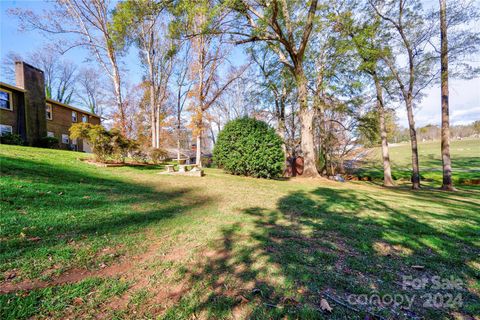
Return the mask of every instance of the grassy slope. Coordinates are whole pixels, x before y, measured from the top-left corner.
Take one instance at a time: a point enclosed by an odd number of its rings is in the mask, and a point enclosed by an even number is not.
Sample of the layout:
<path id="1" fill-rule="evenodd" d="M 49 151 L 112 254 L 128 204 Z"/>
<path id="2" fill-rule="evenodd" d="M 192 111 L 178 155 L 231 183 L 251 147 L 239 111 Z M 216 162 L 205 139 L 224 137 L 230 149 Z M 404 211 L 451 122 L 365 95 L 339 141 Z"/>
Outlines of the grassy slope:
<path id="1" fill-rule="evenodd" d="M 460 179 L 480 179 L 480 140 L 476 139 L 468 139 L 466 140 L 455 140 L 451 142 L 451 152 L 453 173 L 454 181 L 458 183 Z M 436 186 L 442 183 L 442 165 L 439 141 L 419 142 L 419 158 L 421 174 L 425 179 L 432 180 Z M 397 179 L 403 178 L 407 180 L 410 178 L 411 162 L 411 151 L 409 142 L 390 146 L 390 156 L 392 164 L 393 174 Z M 366 174 L 379 179 L 383 179 L 383 172 L 381 160 L 381 148 L 375 148 L 368 158 L 367 163 L 362 166 L 362 171 Z"/>
<path id="2" fill-rule="evenodd" d="M 0 286 L 13 281 L 21 283 L 27 279 L 54 279 L 68 270 L 76 268 L 94 270 L 136 260 L 134 265 L 112 277 L 89 277 L 76 283 L 31 291 L 0 295 L 0 319 L 26 318 L 31 316 L 56 318 L 93 316 L 100 312 L 107 318 L 160 317 L 168 319 L 249 317 L 254 318 L 317 318 L 323 316 L 318 310 L 322 291 L 346 301 L 347 294 L 378 293 L 417 295 L 412 313 L 438 319 L 479 314 L 480 242 L 479 189 L 471 187 L 454 194 L 425 189 L 415 193 L 406 188 L 386 189 L 360 182 L 344 184 L 321 180 L 269 181 L 224 175 L 218 170 L 208 170 L 205 178 L 164 176 L 156 174 L 160 168 L 95 168 L 79 161 L 80 153 L 0 145 L 1 166 L 0 265 Z M 465 282 L 466 291 L 441 291 L 462 296 L 464 306 L 444 309 L 422 307 L 424 293 L 439 293 L 433 289 L 402 291 L 401 282 L 404 275 L 414 277 L 453 276 Z M 329 300 L 334 309 L 329 318 L 366 318 L 362 312 L 354 312 Z M 373 308 L 385 316 L 399 317 L 400 307 Z M 426 266 L 423 270 L 413 269 L 412 265 Z M 143 253 L 148 259 L 133 259 Z"/>

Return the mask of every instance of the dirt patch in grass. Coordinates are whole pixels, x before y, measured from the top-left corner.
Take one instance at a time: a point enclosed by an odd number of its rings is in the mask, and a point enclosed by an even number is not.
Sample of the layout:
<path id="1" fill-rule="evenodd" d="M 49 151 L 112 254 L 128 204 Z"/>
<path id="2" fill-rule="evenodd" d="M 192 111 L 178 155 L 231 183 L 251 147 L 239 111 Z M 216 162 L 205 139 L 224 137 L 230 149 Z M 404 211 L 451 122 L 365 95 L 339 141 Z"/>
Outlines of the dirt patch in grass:
<path id="1" fill-rule="evenodd" d="M 99 270 L 91 270 L 76 268 L 67 271 L 59 276 L 47 281 L 37 279 L 33 280 L 26 280 L 16 283 L 12 281 L 8 280 L 0 284 L 0 294 L 6 294 L 19 291 L 27 291 L 49 287 L 72 283 L 76 283 L 90 277 L 111 277 L 121 275 L 131 269 L 134 265 L 134 261 L 138 259 L 133 259 L 105 267 Z"/>
<path id="2" fill-rule="evenodd" d="M 93 166 L 106 168 L 107 167 L 125 167 L 123 166 L 130 167 L 158 167 L 159 164 L 130 161 L 122 162 L 109 160 L 104 162 L 96 161 L 95 159 L 85 158 L 78 158 L 78 160 Z"/>
<path id="3" fill-rule="evenodd" d="M 153 244 L 142 254 L 131 257 L 125 257 L 119 262 L 109 266 L 101 265 L 101 269 L 97 270 L 91 270 L 79 268 L 70 269 L 60 275 L 49 280 L 42 280 L 38 279 L 15 282 L 13 277 L 9 277 L 0 284 L 0 294 L 6 294 L 21 291 L 27 291 L 44 288 L 79 282 L 87 278 L 94 277 L 128 277 L 136 273 L 139 264 L 145 263 L 155 257 L 161 245 L 161 239 L 157 239 L 148 241 Z M 188 251 L 184 248 L 174 248 L 168 253 L 162 256 L 161 259 L 167 261 L 173 261 L 181 259 L 187 255 Z"/>
<path id="4" fill-rule="evenodd" d="M 190 284 L 183 279 L 179 279 L 174 267 L 170 264 L 180 265 L 190 258 L 192 251 L 199 246 L 192 243 L 188 243 L 181 246 L 177 246 L 165 253 L 161 254 L 156 254 L 149 249 L 149 253 L 144 254 L 145 258 L 135 266 L 137 267 L 123 276 L 127 278 L 134 283 L 124 294 L 109 301 L 102 307 L 100 313 L 96 316 L 99 318 L 110 318 L 110 314 L 115 313 L 121 313 L 135 318 L 144 315 L 157 315 L 161 314 L 170 307 L 179 301 L 191 288 Z M 136 301 L 136 296 L 143 295 L 144 297 L 142 301 Z M 198 256 L 204 256 L 200 252 Z M 162 262 L 158 266 L 158 261 Z"/>

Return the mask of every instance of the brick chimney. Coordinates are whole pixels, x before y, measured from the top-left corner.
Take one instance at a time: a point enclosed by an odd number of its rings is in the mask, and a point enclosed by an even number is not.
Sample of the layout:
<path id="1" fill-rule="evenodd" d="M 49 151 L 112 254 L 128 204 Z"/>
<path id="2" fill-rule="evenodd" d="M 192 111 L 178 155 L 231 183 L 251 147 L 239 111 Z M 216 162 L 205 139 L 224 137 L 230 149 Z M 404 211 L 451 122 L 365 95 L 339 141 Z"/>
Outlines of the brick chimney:
<path id="1" fill-rule="evenodd" d="M 25 115 L 26 135 L 28 144 L 31 145 L 35 144 L 40 137 L 45 137 L 47 133 L 46 124 L 46 117 L 45 110 L 46 106 L 45 85 L 44 75 L 43 71 L 28 64 L 18 60 L 15 64 L 16 86 L 26 90 L 25 97 Z"/>

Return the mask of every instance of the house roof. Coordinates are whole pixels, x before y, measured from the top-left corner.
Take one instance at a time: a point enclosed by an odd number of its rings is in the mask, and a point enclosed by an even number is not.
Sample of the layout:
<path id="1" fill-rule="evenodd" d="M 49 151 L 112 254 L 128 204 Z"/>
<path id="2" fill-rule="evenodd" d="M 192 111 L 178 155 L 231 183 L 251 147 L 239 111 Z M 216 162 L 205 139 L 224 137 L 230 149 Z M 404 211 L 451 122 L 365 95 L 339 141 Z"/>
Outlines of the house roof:
<path id="1" fill-rule="evenodd" d="M 85 110 L 66 104 L 60 102 L 49 98 L 46 98 L 46 102 L 62 106 L 72 110 L 76 111 L 93 116 L 99 118 L 100 118 L 100 116 Z M 17 91 L 25 93 L 27 91 L 26 90 L 19 87 L 15 86 L 2 82 L 0 82 L 0 86 L 4 87 L 8 89 Z"/>
<path id="2" fill-rule="evenodd" d="M 2 82 L 0 82 L 0 86 L 6 87 L 6 88 L 17 91 L 21 92 L 25 92 L 27 91 L 23 89 L 19 87 L 18 87 Z"/>
<path id="3" fill-rule="evenodd" d="M 80 108 L 74 107 L 70 105 L 62 103 L 58 101 L 49 98 L 46 98 L 47 103 L 51 103 L 65 107 L 72 110 L 76 111 L 93 116 L 99 118 L 100 118 L 100 116 Z"/>

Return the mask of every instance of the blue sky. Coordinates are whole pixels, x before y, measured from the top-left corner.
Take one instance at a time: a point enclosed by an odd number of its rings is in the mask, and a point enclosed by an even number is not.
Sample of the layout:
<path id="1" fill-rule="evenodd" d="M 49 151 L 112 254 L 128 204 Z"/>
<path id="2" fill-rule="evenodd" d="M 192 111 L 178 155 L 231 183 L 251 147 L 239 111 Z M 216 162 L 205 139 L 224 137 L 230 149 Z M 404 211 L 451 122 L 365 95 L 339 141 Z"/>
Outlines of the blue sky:
<path id="1" fill-rule="evenodd" d="M 0 0 L 1 33 L 0 50 L 1 60 L 11 51 L 16 52 L 24 56 L 38 48 L 42 47 L 48 42 L 42 35 L 35 31 L 27 32 L 20 32 L 18 29 L 18 22 L 16 18 L 7 14 L 8 8 L 15 8 L 19 7 L 36 11 L 46 8 L 50 5 L 47 1 L 36 0 L 24 0 L 10 1 Z M 451 122 L 454 124 L 462 124 L 469 123 L 476 120 L 480 120 L 480 79 L 466 80 L 450 80 L 450 104 Z M 428 124 L 440 124 L 440 91 L 437 85 L 425 91 L 426 95 L 415 112 L 417 126 L 422 126 Z M 139 82 L 141 78 L 141 72 L 137 54 L 135 50 L 131 50 L 125 59 L 125 66 L 127 73 L 128 82 L 133 84 Z M 83 49 L 76 49 L 69 51 L 66 55 L 66 59 L 74 61 L 78 64 L 84 63 L 88 53 Z M 406 115 L 403 106 L 398 106 L 397 113 L 401 125 L 407 127 Z M 231 60 L 243 60 L 241 49 L 237 48 Z M 425 0 L 425 5 L 435 5 L 437 1 L 429 0 Z M 480 54 L 473 58 L 476 62 L 480 62 Z"/>

